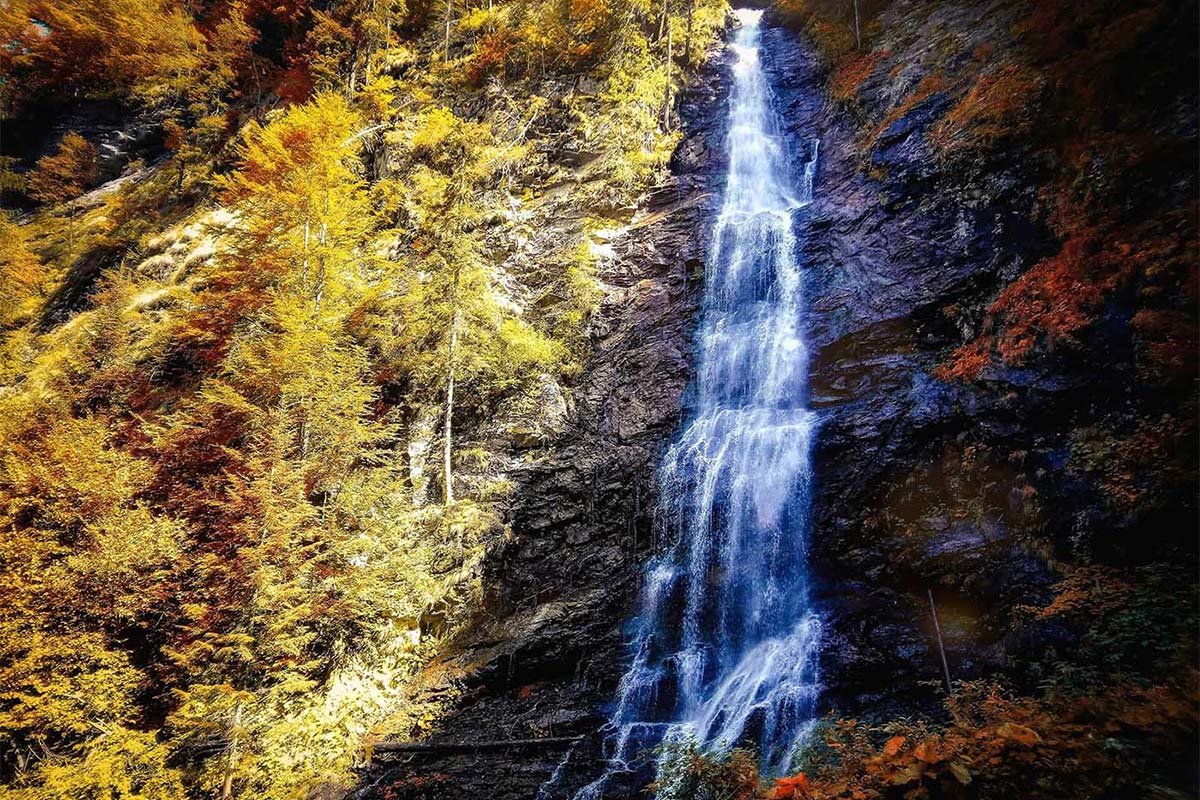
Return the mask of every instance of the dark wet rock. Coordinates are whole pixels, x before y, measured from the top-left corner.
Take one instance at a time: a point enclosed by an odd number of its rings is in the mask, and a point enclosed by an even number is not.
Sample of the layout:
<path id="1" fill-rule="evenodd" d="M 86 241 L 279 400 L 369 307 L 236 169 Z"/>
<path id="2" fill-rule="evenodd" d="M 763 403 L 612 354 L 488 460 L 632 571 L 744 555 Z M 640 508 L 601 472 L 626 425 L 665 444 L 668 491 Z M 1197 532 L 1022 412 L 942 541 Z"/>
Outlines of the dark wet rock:
<path id="1" fill-rule="evenodd" d="M 926 544 L 924 554 L 926 558 L 935 559 L 941 557 L 959 558 L 970 555 L 983 555 L 990 546 L 1007 538 L 1006 531 L 994 525 L 977 525 L 968 523 L 957 525 L 944 533 L 930 539 Z"/>
<path id="2" fill-rule="evenodd" d="M 810 555 L 826 620 L 823 674 L 828 705 L 875 717 L 938 710 L 939 665 L 927 592 L 932 591 L 948 620 L 947 655 L 953 677 L 1019 674 L 1032 654 L 1067 646 L 1073 633 L 1023 617 L 1016 609 L 1047 605 L 1060 576 L 1052 564 L 1074 552 L 1073 530 L 1104 531 L 1091 539 L 1097 553 L 1118 563 L 1153 557 L 1156 525 L 1131 538 L 1089 481 L 1069 473 L 1072 430 L 1155 403 L 1134 373 L 1128 333 L 1129 310 L 1117 297 L 1088 334 L 1087 354 L 1053 353 L 1018 366 L 990 362 L 974 383 L 946 382 L 936 372 L 1004 287 L 1059 247 L 1040 220 L 1037 194 L 1042 166 L 1031 136 L 1009 138 L 1002 147 L 962 153 L 952 162 L 935 157 L 928 136 L 954 100 L 940 91 L 904 107 L 900 103 L 935 66 L 919 55 L 934 45 L 923 26 L 936 18 L 964 53 L 1006 30 L 1012 9 L 1004 5 L 981 21 L 967 6 L 939 8 L 928 21 L 921 4 L 900 2 L 881 23 L 889 39 L 875 47 L 896 49 L 894 69 L 879 69 L 862 85 L 853 116 L 821 99 L 826 76 L 810 50 L 795 44 L 795 33 L 778 26 L 765 32 L 764 57 L 792 140 L 819 139 L 821 159 L 803 247 L 808 263 L 812 403 L 822 416 L 815 460 L 814 532 Z M 1180 517 L 1194 513 L 1194 502 L 1180 498 Z M 860 125 L 862 119 L 884 119 L 882 130 Z"/>
<path id="3" fill-rule="evenodd" d="M 133 160 L 151 161 L 162 155 L 164 138 L 161 116 L 149 111 L 133 111 L 120 103 L 109 100 L 86 100 L 74 99 L 68 104 L 41 103 L 25 109 L 16 117 L 4 120 L 3 126 L 8 155 L 16 157 L 21 169 L 31 169 L 39 158 L 54 152 L 63 136 L 70 132 L 79 133 L 97 149 L 97 184 L 116 179 Z"/>
<path id="4" fill-rule="evenodd" d="M 1052 241 L 1029 220 L 1033 198 L 1019 179 L 1019 158 L 991 165 L 996 177 L 974 194 L 948 192 L 926 137 L 950 105 L 949 97 L 935 92 L 889 122 L 865 155 L 860 134 L 845 114 L 813 97 L 823 97 L 824 72 L 810 50 L 795 45 L 792 32 L 776 26 L 766 32 L 766 65 L 777 87 L 778 103 L 794 140 L 819 138 L 821 160 L 804 248 L 807 258 L 813 404 L 822 415 L 815 460 L 816 486 L 812 556 L 826 619 L 823 673 L 828 706 L 877 718 L 939 709 L 941 669 L 927 596 L 931 589 L 966 628 L 947 637 L 947 655 L 954 677 L 978 677 L 1005 667 L 1009 655 L 993 629 L 1004 630 L 1012 606 L 1044 596 L 1055 574 L 1015 542 L 1013 533 L 1001 520 L 953 521 L 945 504 L 953 493 L 922 495 L 918 488 L 900 495 L 915 517 L 905 533 L 878 526 L 890 514 L 888 488 L 905 485 L 944 453 L 993 430 L 997 438 L 1029 439 L 1029 427 L 1008 422 L 1006 415 L 1028 407 L 1031 396 L 1053 399 L 1078 386 L 1076 379 L 1039 370 L 998 369 L 987 377 L 1021 392 L 1018 400 L 978 393 L 934 377 L 934 369 L 962 335 L 940 310 L 948 305 L 978 302 L 1047 253 Z M 1017 490 L 1015 476 L 1005 475 L 1004 499 Z"/>

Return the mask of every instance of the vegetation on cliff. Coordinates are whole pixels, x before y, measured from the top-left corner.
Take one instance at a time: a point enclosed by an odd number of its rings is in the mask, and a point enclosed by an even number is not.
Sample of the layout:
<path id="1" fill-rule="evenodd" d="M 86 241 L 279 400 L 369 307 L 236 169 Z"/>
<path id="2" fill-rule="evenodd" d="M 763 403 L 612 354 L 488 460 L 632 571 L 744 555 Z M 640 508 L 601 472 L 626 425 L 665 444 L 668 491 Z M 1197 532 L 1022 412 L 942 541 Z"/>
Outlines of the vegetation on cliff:
<path id="1" fill-rule="evenodd" d="M 348 790 L 374 736 L 419 733 L 438 709 L 407 696 L 408 683 L 477 600 L 480 553 L 503 538 L 498 511 L 512 485 L 503 476 L 513 437 L 498 423 L 549 386 L 561 393 L 588 354 L 587 320 L 604 288 L 594 276 L 591 230 L 625 220 L 642 192 L 657 180 L 677 138 L 674 101 L 724 25 L 723 3 L 604 0 L 466 3 L 75 0 L 16 0 L 0 8 L 6 127 L 3 173 L 7 212 L 0 221 L 0 525 L 0 795 L 15 798 L 335 797 Z M 76 112 L 94 101 L 149 127 L 133 153 L 109 147 L 113 133 Z"/>
<path id="2" fill-rule="evenodd" d="M 508 468 L 560 433 L 554 414 L 589 355 L 589 322 L 606 290 L 596 270 L 605 231 L 628 224 L 641 197 L 659 181 L 679 137 L 676 101 L 717 40 L 726 10 L 722 0 L 12 0 L 0 4 L 0 193 L 0 789 L 0 798 L 341 798 L 378 738 L 428 732 L 447 698 L 416 695 L 412 687 L 481 599 L 480 561 L 506 538 L 502 513 L 513 489 Z M 881 510 L 859 532 L 885 545 L 889 571 L 955 593 L 970 579 L 926 555 L 956 526 L 1001 526 L 1054 577 L 1043 594 L 1011 597 L 992 615 L 944 613 L 948 639 L 1014 643 L 995 675 L 927 688 L 938 706 L 902 719 L 832 714 L 819 724 L 792 777 L 766 779 L 744 749 L 715 758 L 682 744 L 656 786 L 660 798 L 1178 797 L 1195 789 L 1197 613 L 1195 559 L 1197 276 L 1194 7 L 1189 4 L 1002 0 L 982 20 L 975 4 L 905 0 L 781 0 L 776 9 L 818 47 L 829 71 L 829 96 L 855 124 L 861 164 L 890 203 L 888 147 L 912 133 L 929 159 L 932 190 L 973 206 L 993 178 L 1019 161 L 1039 256 L 1017 270 L 1004 266 L 934 314 L 954 341 L 938 349 L 929 380 L 972 394 L 1019 398 L 1002 426 L 962 433 L 932 462 L 876 486 Z M 1082 371 L 1102 372 L 1123 388 L 1104 414 L 1046 424 L 1056 443 L 1035 452 L 1005 439 L 1022 430 L 1028 387 Z M 451 779 L 427 773 L 391 787 L 394 797 L 456 796 Z M 1088 508 L 1055 509 L 1067 486 Z"/>

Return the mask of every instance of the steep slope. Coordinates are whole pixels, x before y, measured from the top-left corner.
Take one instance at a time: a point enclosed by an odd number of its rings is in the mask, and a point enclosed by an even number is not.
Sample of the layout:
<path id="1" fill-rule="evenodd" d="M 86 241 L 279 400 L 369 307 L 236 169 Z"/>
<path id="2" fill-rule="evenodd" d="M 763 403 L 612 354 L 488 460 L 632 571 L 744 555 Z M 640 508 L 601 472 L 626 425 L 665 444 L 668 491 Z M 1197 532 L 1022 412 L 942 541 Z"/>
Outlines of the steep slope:
<path id="1" fill-rule="evenodd" d="M 640 291 L 617 267 L 595 274 L 614 249 L 610 231 L 629 225 L 679 138 L 677 101 L 723 25 L 724 5 L 559 4 L 207 3 L 23 0 L 0 8 L 5 74 L 19 79 L 5 123 L 4 201 L 23 210 L 0 221 L 2 310 L 0 472 L 3 524 L 0 636 L 0 782 L 17 797 L 334 796 L 349 790 L 370 743 L 386 735 L 423 736 L 446 698 L 417 696 L 415 676 L 495 594 L 483 569 L 512 541 L 501 518 L 523 478 L 545 461 L 576 403 L 599 402 L 602 383 L 574 396 L 601 299 L 617 302 Z"/>
<path id="2" fill-rule="evenodd" d="M 718 198 L 713 176 L 722 174 L 727 59 L 715 58 L 682 101 L 683 137 L 672 162 L 670 180 L 657 188 L 627 226 L 605 235 L 611 251 L 597 266 L 602 281 L 615 289 L 602 304 L 596 319 L 596 347 L 579 380 L 567 426 L 542 461 L 521 468 L 507 522 L 512 535 L 484 564 L 486 612 L 450 642 L 420 691 L 456 695 L 455 703 L 427 740 L 431 750 L 379 752 L 362 797 L 422 795 L 453 797 L 480 791 L 498 798 L 531 798 L 549 778 L 572 744 L 567 739 L 595 731 L 620 676 L 624 645 L 621 629 L 632 608 L 641 561 L 656 548 L 657 464 L 681 417 L 681 400 L 689 380 L 695 308 L 706 256 L 706 237 Z M 594 767 L 594 743 L 584 741 L 560 775 L 564 787 L 574 785 Z M 504 743 L 532 739 L 559 740 L 525 745 Z"/>
<path id="3" fill-rule="evenodd" d="M 724 164 L 729 63 L 724 2 L 598 0 L 443 3 L 377 0 L 15 0 L 0 5 L 4 87 L 0 244 L 0 794 L 22 800 L 70 797 L 553 798 L 570 795 L 605 769 L 604 727 L 629 657 L 626 639 L 644 563 L 666 548 L 656 480 L 664 449 L 695 411 L 693 334 Z M 762 64 L 795 153 L 820 140 L 814 196 L 800 243 L 816 437 L 811 568 L 822 626 L 820 723 L 786 781 L 758 778 L 755 757 L 684 751 L 683 773 L 662 796 L 887 797 L 1179 797 L 1196 793 L 1197 64 L 1195 3 L 781 0 L 764 17 Z"/>
<path id="4" fill-rule="evenodd" d="M 1190 652 L 1185 621 L 1194 617 L 1189 571 L 1174 568 L 1194 561 L 1195 363 L 1183 356 L 1195 336 L 1194 120 L 1196 89 L 1183 75 L 1195 59 L 1194 43 L 1183 39 L 1187 11 L 1152 5 L 1137 11 L 1099 4 L 1082 15 L 1050 4 L 928 5 L 896 2 L 870 20 L 864 50 L 832 55 L 831 93 L 843 116 L 813 109 L 801 87 L 825 71 L 802 53 L 776 62 L 779 84 L 793 92 L 788 115 L 799 131 L 823 129 L 823 229 L 812 237 L 815 336 L 823 343 L 814 371 L 827 413 L 818 458 L 824 493 L 818 502 L 824 571 L 843 638 L 829 647 L 829 680 L 865 697 L 833 695 L 851 711 L 881 714 L 890 695 L 920 696 L 917 681 L 937 678 L 926 590 L 942 605 L 953 676 L 969 679 L 1003 670 L 1032 685 L 1053 678 L 1052 661 L 1088 644 L 1078 618 L 1029 616 L 1025 608 L 1048 607 L 1083 571 L 1098 582 L 1140 587 L 1149 608 L 1130 607 L 1127 613 L 1175 617 L 1151 651 L 1111 650 L 1101 658 L 1107 669 L 1152 675 Z M 1078 69 L 1117 80 L 1099 95 Z M 1119 82 L 1136 64 L 1137 82 Z"/>

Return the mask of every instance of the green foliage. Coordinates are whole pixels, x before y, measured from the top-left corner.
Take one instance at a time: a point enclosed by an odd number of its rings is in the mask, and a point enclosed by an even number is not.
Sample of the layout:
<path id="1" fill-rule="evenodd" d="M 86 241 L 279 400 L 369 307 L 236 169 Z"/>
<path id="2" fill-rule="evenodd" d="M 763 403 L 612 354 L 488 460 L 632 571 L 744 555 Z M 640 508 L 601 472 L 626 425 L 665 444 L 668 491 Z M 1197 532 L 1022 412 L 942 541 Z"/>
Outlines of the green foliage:
<path id="1" fill-rule="evenodd" d="M 694 739 L 687 738 L 663 745 L 660 753 L 658 774 L 652 789 L 659 800 L 749 800 L 760 796 L 757 760 L 751 751 L 736 748 L 726 753 L 709 753 L 701 749 Z"/>

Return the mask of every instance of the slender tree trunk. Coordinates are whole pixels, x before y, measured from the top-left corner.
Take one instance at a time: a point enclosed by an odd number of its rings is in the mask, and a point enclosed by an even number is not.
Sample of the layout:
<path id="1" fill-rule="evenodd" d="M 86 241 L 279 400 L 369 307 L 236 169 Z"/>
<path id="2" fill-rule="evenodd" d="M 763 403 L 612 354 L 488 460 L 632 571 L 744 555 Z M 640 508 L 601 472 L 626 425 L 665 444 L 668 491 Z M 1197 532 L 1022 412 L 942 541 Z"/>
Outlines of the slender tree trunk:
<path id="1" fill-rule="evenodd" d="M 315 298 L 315 315 L 319 315 L 322 307 L 324 290 L 324 285 L 326 277 L 325 262 L 325 247 L 327 240 L 327 223 L 322 221 L 318 238 L 318 243 L 321 248 L 319 255 L 319 267 L 317 272 Z M 328 206 L 328 197 L 326 201 Z"/>
<path id="2" fill-rule="evenodd" d="M 855 28 L 857 50 L 861 50 L 861 41 L 860 26 L 859 7 L 858 0 L 854 0 L 853 4 L 854 8 Z"/>
<path id="3" fill-rule="evenodd" d="M 3 121 L 8 118 L 8 99 L 7 92 L 0 88 L 0 159 L 2 159 L 3 149 L 3 140 L 2 136 L 3 128 Z M 3 189 L 0 187 L 0 214 L 3 210 L 2 196 L 3 198 Z"/>
<path id="4" fill-rule="evenodd" d="M 447 385 L 445 405 L 444 438 L 444 503 L 447 507 L 453 504 L 452 471 L 452 420 L 454 405 L 454 396 L 456 376 L 456 365 L 455 358 L 457 346 L 459 323 L 459 311 L 455 307 L 451 324 L 451 330 L 447 366 Z"/>
<path id="5" fill-rule="evenodd" d="M 452 4 L 452 0 L 447 0 L 446 4 L 445 19 L 444 42 L 444 62 L 448 62 L 448 58 L 450 31 Z"/>
<path id="6" fill-rule="evenodd" d="M 687 7 L 685 47 L 683 58 L 685 70 L 690 63 L 690 51 L 693 28 L 693 19 L 695 0 L 689 0 Z"/>
<path id="7" fill-rule="evenodd" d="M 953 696 L 953 689 L 950 675 L 942 636 L 931 589 L 927 589 L 938 644 L 948 695 Z"/>
<path id="8" fill-rule="evenodd" d="M 238 755 L 238 749 L 237 729 L 240 725 L 242 713 L 242 704 L 238 703 L 235 707 L 234 716 L 232 725 L 233 739 L 230 745 L 226 769 L 221 792 L 221 800 L 231 800 L 232 796 L 233 777 Z"/>
<path id="9" fill-rule="evenodd" d="M 377 48 L 378 42 L 374 39 L 374 35 L 377 30 L 376 26 L 378 23 L 378 0 L 372 0 L 370 7 L 371 26 L 365 41 L 364 86 L 370 85 L 372 75 L 372 62 L 373 56 Z"/>
<path id="10" fill-rule="evenodd" d="M 310 422 L 311 404 L 306 398 L 300 405 L 301 416 L 299 433 L 300 437 L 300 457 L 302 461 L 308 458 L 310 441 Z M 309 290 L 311 225 L 311 219 L 306 216 L 304 224 L 301 291 L 303 297 Z M 317 306 L 319 310 L 320 294 L 318 289 L 317 298 Z M 310 321 L 304 321 L 305 329 Z"/>
<path id="11" fill-rule="evenodd" d="M 667 45 L 665 62 L 666 82 L 664 93 L 663 118 L 663 131 L 669 131 L 671 122 L 671 93 L 672 59 L 673 32 L 668 25 L 667 38 Z"/>
<path id="12" fill-rule="evenodd" d="M 306 217 L 304 223 L 303 246 L 302 269 L 302 277 L 303 287 L 306 291 L 308 282 L 309 270 L 309 248 L 311 228 L 310 218 Z"/>

